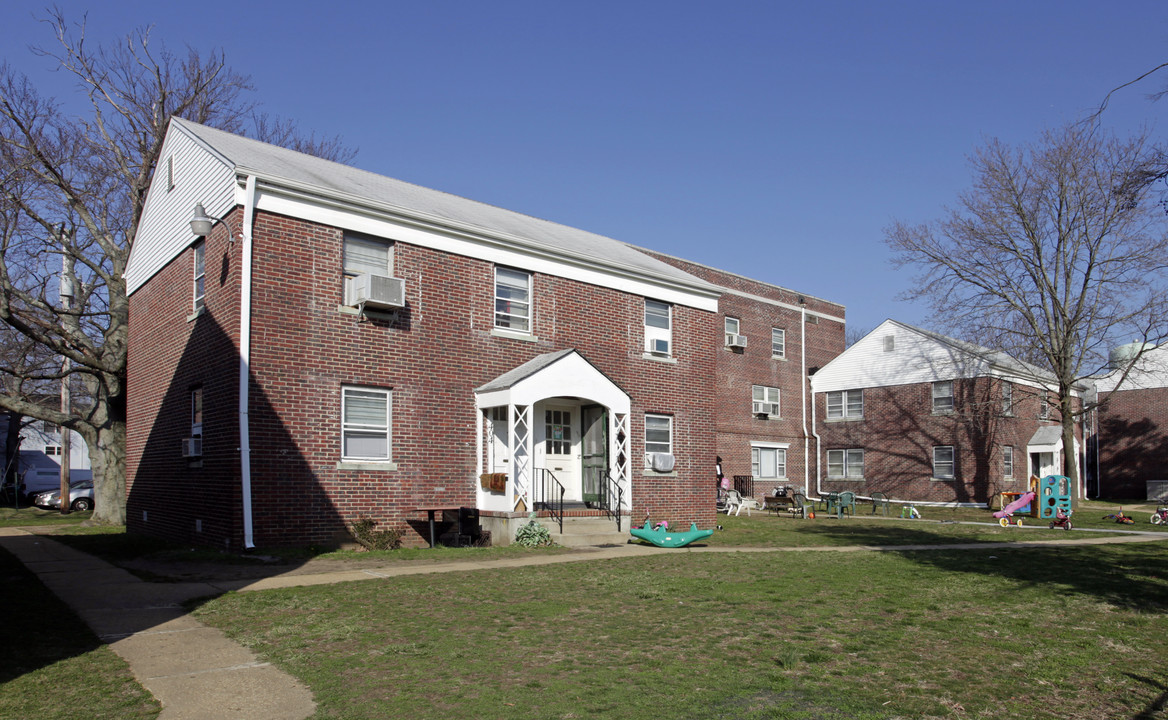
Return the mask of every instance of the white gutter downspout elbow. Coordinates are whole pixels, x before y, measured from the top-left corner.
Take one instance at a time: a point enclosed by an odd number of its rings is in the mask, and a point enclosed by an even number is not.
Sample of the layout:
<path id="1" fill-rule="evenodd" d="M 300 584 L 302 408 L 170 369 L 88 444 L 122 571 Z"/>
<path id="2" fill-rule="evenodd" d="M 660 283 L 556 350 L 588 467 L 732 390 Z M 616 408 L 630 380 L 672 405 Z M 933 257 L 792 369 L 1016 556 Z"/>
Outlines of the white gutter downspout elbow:
<path id="1" fill-rule="evenodd" d="M 249 411 L 251 307 L 252 285 L 253 240 L 252 229 L 254 221 L 256 190 L 256 176 L 248 175 L 246 182 L 242 235 L 239 348 L 240 359 L 239 374 L 239 419 L 241 484 L 244 542 L 245 549 L 254 549 L 251 479 Z"/>

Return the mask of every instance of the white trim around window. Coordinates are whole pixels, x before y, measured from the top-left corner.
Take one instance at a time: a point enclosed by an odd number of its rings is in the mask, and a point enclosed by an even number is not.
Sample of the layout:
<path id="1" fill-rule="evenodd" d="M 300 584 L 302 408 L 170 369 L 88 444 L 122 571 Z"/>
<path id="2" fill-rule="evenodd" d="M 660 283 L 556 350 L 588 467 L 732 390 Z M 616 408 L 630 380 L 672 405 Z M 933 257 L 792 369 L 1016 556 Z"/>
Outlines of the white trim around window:
<path id="1" fill-rule="evenodd" d="M 950 480 L 955 477 L 956 457 L 954 446 L 933 446 L 933 478 L 941 480 Z"/>
<path id="2" fill-rule="evenodd" d="M 826 414 L 828 420 L 858 420 L 863 419 L 864 403 L 864 395 L 862 389 L 828 392 L 826 400 Z"/>
<path id="3" fill-rule="evenodd" d="M 644 350 L 647 355 L 653 356 L 668 357 L 673 354 L 672 337 L 672 306 L 666 303 L 646 298 L 644 302 L 645 314 L 644 331 L 645 345 Z"/>
<path id="4" fill-rule="evenodd" d="M 932 382 L 932 412 L 936 414 L 952 413 L 954 409 L 954 384 L 952 380 Z"/>
<path id="5" fill-rule="evenodd" d="M 854 480 L 858 481 L 864 479 L 864 450 L 857 448 L 851 449 L 836 449 L 827 451 L 828 480 Z"/>
<path id="6" fill-rule="evenodd" d="M 781 328 L 772 328 L 772 359 L 786 359 L 785 348 L 785 329 Z"/>
<path id="7" fill-rule="evenodd" d="M 354 386 L 343 386 L 341 409 L 341 460 L 346 461 L 387 463 L 392 460 L 391 443 L 392 391 L 385 388 Z"/>
<path id="8" fill-rule="evenodd" d="M 751 473 L 756 479 L 777 480 L 785 480 L 787 476 L 787 455 L 788 443 L 775 443 L 760 441 L 751 441 Z"/>
<path id="9" fill-rule="evenodd" d="M 672 416 L 660 414 L 645 413 L 645 454 L 653 453 L 672 454 Z"/>
<path id="10" fill-rule="evenodd" d="M 532 334 L 532 274 L 525 271 L 503 267 L 495 267 L 495 291 L 494 328 L 511 332 L 526 334 Z"/>
<path id="11" fill-rule="evenodd" d="M 776 387 L 752 385 L 752 415 L 766 415 L 770 417 L 781 417 L 781 400 L 780 389 Z"/>
<path id="12" fill-rule="evenodd" d="M 193 276 L 192 281 L 193 303 L 193 310 L 197 312 L 203 309 L 205 304 L 205 241 L 201 240 L 193 246 L 194 257 L 193 260 Z"/>
<path id="13" fill-rule="evenodd" d="M 1002 452 L 1003 474 L 1005 480 L 1014 480 L 1014 448 L 1011 446 L 1004 446 L 1001 448 Z"/>

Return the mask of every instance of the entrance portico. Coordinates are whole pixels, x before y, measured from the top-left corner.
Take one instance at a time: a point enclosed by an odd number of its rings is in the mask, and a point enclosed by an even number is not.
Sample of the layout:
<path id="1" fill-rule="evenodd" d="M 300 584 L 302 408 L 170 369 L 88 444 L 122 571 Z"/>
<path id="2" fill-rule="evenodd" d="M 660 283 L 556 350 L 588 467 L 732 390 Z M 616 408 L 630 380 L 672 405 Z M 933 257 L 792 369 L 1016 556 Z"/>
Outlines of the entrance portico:
<path id="1" fill-rule="evenodd" d="M 482 510 L 507 512 L 533 510 L 537 503 L 549 500 L 548 492 L 562 493 L 564 501 L 604 504 L 622 497 L 617 513 L 631 508 L 629 457 L 629 396 L 573 348 L 538 356 L 475 390 L 477 417 L 477 473 L 506 475 L 505 485 L 482 482 L 477 489 L 477 505 Z"/>

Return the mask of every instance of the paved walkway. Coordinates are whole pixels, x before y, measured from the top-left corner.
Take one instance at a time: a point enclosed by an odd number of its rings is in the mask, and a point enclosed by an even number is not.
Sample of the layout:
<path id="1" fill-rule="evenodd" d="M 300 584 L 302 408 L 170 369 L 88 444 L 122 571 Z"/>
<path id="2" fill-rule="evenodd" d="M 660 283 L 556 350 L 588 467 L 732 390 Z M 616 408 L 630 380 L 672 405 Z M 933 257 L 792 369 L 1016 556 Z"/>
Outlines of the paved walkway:
<path id="1" fill-rule="evenodd" d="M 17 557 L 127 662 L 136 679 L 162 703 L 161 720 L 300 720 L 316 712 L 311 692 L 291 676 L 259 660 L 250 651 L 189 616 L 182 608 L 183 601 L 232 591 L 252 591 L 431 573 L 466 571 L 692 552 L 833 552 L 986 549 L 1167 541 L 1168 534 L 1133 532 L 1107 537 L 1084 537 L 1088 531 L 1076 531 L 1066 538 L 1017 542 L 934 545 L 860 546 L 788 548 L 732 548 L 704 547 L 673 549 L 634 545 L 582 549 L 572 553 L 491 560 L 388 565 L 383 567 L 312 574 L 285 574 L 257 580 L 165 583 L 145 582 L 108 563 L 46 537 L 17 528 L 0 528 L 0 546 Z"/>

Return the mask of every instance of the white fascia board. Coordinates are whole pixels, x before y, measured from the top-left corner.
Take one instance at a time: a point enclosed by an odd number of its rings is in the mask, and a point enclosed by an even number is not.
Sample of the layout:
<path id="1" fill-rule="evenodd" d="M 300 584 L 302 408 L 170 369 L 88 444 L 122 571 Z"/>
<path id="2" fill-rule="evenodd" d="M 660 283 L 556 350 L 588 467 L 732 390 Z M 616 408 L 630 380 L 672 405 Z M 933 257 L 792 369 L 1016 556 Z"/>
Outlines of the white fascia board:
<path id="1" fill-rule="evenodd" d="M 716 313 L 719 290 L 707 284 L 690 284 L 667 276 L 655 276 L 638 269 L 609 264 L 590 256 L 575 256 L 558 249 L 554 250 L 503 234 L 489 234 L 481 228 L 467 227 L 445 219 L 429 217 L 392 206 L 377 207 L 359 198 L 323 196 L 318 188 L 289 188 L 287 181 L 265 181 L 261 175 L 256 209 L 277 213 L 451 253 L 565 278 Z"/>
<path id="2" fill-rule="evenodd" d="M 845 318 L 811 310 L 801 306 L 775 300 L 762 296 L 744 292 L 725 287 L 720 287 L 723 294 L 738 296 L 759 303 L 773 306 L 797 312 L 801 311 L 805 311 L 807 316 L 815 316 L 823 319 L 846 323 Z M 822 301 L 830 303 L 833 301 Z"/>

